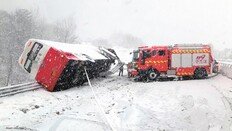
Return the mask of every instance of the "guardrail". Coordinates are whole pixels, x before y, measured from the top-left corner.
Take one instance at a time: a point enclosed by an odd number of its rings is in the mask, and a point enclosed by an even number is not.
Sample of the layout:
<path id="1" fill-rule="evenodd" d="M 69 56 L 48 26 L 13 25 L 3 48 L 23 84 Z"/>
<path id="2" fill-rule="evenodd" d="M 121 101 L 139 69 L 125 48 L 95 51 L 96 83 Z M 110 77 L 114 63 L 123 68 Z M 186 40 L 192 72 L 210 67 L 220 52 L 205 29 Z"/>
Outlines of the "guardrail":
<path id="1" fill-rule="evenodd" d="M 227 76 L 228 77 L 232 79 L 232 62 L 223 62 L 221 61 L 219 62 L 220 66 L 220 71 L 222 74 Z"/>
<path id="2" fill-rule="evenodd" d="M 29 83 L 25 83 L 11 86 L 3 87 L 0 88 L 0 98 L 3 97 L 17 94 L 29 91 L 35 90 L 39 88 L 41 88 L 41 84 L 40 86 L 39 84 L 35 82 L 31 82 Z"/>

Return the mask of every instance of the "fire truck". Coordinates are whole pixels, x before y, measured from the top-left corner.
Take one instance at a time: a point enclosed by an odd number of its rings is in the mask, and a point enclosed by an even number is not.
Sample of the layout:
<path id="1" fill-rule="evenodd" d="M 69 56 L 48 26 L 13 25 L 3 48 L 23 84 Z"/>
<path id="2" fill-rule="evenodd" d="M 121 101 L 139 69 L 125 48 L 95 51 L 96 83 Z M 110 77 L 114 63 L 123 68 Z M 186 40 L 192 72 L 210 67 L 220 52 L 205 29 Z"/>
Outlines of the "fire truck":
<path id="1" fill-rule="evenodd" d="M 128 77 L 131 77 L 138 81 L 143 80 L 148 80 L 153 81 L 159 78 L 190 78 L 201 79 L 205 78 L 212 73 L 213 65 L 213 60 L 211 52 L 211 48 L 209 45 L 201 44 L 177 44 L 173 46 L 149 46 L 151 47 L 146 46 L 140 47 L 132 52 L 133 56 L 132 61 L 128 65 Z"/>

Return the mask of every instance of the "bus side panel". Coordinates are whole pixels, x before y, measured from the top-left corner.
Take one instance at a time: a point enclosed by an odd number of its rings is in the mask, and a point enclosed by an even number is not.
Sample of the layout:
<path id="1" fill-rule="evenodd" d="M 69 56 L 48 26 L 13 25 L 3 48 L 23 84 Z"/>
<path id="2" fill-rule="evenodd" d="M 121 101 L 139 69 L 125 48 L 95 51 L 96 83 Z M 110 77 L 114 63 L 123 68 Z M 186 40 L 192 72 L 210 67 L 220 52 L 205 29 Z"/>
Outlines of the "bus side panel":
<path id="1" fill-rule="evenodd" d="M 43 62 L 40 67 L 36 76 L 36 81 L 44 86 L 47 90 L 52 91 L 53 91 L 56 84 L 61 74 L 65 67 L 68 62 L 68 60 L 63 53 L 53 48 L 50 48 L 43 61 Z"/>

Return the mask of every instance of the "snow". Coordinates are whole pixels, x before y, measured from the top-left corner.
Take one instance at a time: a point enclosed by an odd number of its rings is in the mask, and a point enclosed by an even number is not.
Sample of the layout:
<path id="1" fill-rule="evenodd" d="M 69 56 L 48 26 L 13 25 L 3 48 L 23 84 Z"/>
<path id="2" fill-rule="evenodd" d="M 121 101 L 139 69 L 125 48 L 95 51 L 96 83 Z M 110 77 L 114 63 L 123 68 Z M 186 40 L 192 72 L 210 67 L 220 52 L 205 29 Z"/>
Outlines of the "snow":
<path id="1" fill-rule="evenodd" d="M 80 59 L 85 60 L 89 60 L 82 55 L 85 54 L 89 56 L 90 58 L 94 60 L 99 59 L 107 59 L 106 57 L 99 53 L 99 51 L 98 47 L 94 46 L 89 43 L 86 43 L 84 42 L 80 44 L 72 44 L 56 42 L 45 40 L 33 39 L 29 39 L 31 40 L 39 42 L 55 48 L 61 50 L 65 52 L 69 52 L 74 54 Z"/>
<path id="2" fill-rule="evenodd" d="M 232 61 L 228 60 L 226 61 L 219 61 L 219 63 L 224 64 L 228 64 L 232 65 Z"/>
<path id="3" fill-rule="evenodd" d="M 130 81 L 127 77 L 112 76 L 107 78 L 102 78 L 94 79 L 92 82 L 95 92 L 99 99 L 107 117 L 110 118 L 113 123 L 114 128 L 118 130 L 126 130 L 130 129 L 135 130 L 216 130 L 231 130 L 230 122 L 232 117 L 230 103 L 232 99 L 232 80 L 229 79 L 221 75 L 217 76 L 217 77 L 205 80 L 173 81 L 142 83 Z M 104 117 L 99 111 L 90 88 L 87 84 L 81 87 L 73 88 L 65 91 L 49 93 L 43 89 L 38 90 L 0 99 L 0 112 L 5 112 L 0 114 L 0 122 L 1 120 L 0 130 L 2 129 L 20 127 L 38 130 L 72 130 L 79 129 L 88 130 L 92 129 L 101 130 L 109 130 L 110 128 Z"/>
<path id="4" fill-rule="evenodd" d="M 99 78 L 91 80 L 96 95 L 101 107 L 104 111 L 106 116 L 110 121 L 114 129 L 119 130 L 188 130 L 193 131 L 198 130 L 203 131 L 208 130 L 212 131 L 225 130 L 232 130 L 231 122 L 232 120 L 232 80 L 222 75 L 217 76 L 209 79 L 201 80 L 172 81 L 154 82 L 145 83 L 141 82 L 134 82 L 125 76 L 121 77 L 115 74 L 106 78 Z M 8 97 L 0 98 L 0 130 L 13 129 L 17 130 L 21 129 L 28 130 L 41 130 L 46 131 L 55 130 L 59 131 L 86 130 L 112 130 L 104 116 L 100 111 L 90 87 L 86 83 L 82 86 L 69 89 L 64 91 L 56 92 L 51 92 L 41 89 Z M 128 51 L 130 50 L 118 47 L 114 48 L 123 62 L 129 62 L 131 58 Z"/>
<path id="5" fill-rule="evenodd" d="M 228 61 L 219 61 L 220 67 L 220 72 L 224 75 L 232 79 L 232 62 Z"/>
<path id="6" fill-rule="evenodd" d="M 132 49 L 127 49 L 123 47 L 118 46 L 114 46 L 113 48 L 117 54 L 121 61 L 126 62 L 124 63 L 129 63 L 132 59 L 132 54 L 129 54 L 134 50 Z"/>

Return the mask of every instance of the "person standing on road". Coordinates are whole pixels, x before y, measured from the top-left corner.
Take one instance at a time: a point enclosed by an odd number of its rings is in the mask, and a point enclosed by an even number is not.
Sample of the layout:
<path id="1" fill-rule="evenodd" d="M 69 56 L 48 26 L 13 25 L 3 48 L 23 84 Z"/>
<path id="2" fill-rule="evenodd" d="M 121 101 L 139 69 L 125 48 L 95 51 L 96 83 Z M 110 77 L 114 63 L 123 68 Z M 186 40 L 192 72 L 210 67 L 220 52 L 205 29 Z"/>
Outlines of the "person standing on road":
<path id="1" fill-rule="evenodd" d="M 119 69 L 119 76 L 123 76 L 123 72 L 124 68 L 123 70 L 124 63 Z"/>

